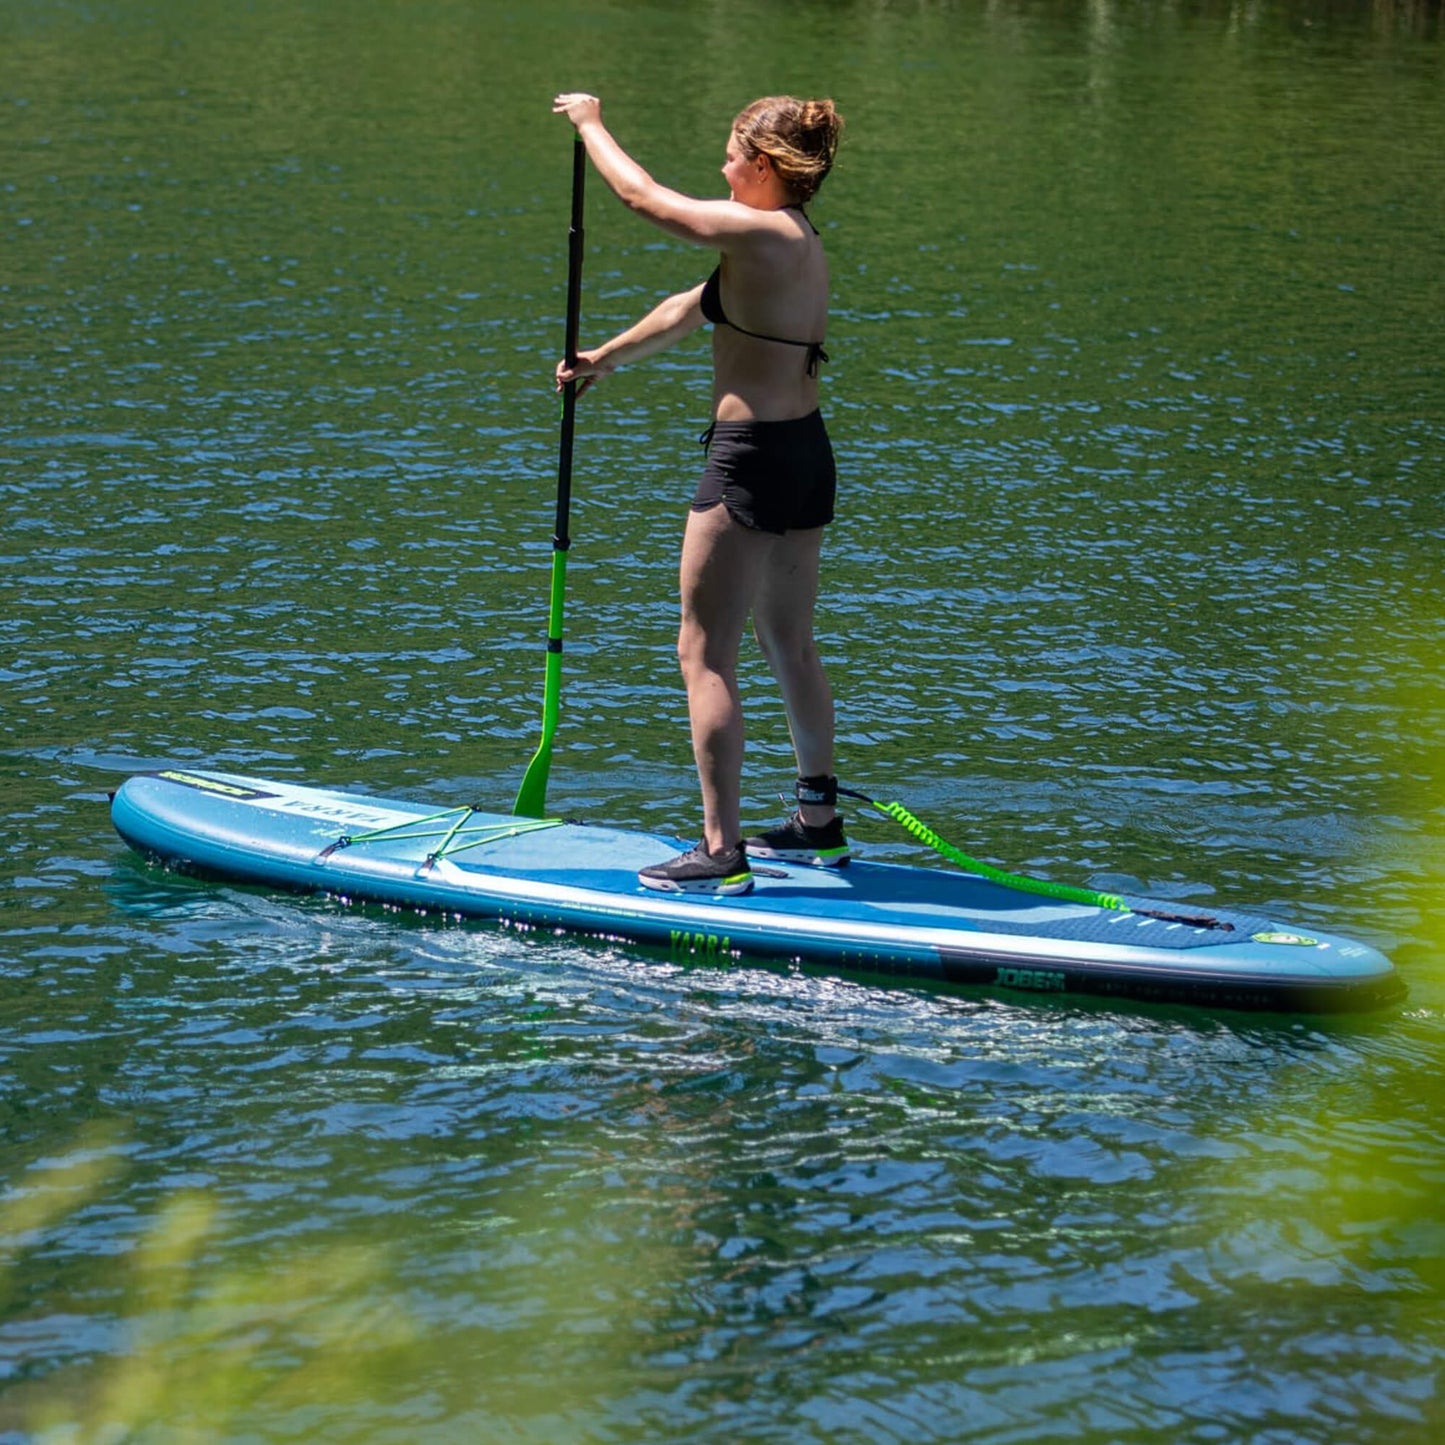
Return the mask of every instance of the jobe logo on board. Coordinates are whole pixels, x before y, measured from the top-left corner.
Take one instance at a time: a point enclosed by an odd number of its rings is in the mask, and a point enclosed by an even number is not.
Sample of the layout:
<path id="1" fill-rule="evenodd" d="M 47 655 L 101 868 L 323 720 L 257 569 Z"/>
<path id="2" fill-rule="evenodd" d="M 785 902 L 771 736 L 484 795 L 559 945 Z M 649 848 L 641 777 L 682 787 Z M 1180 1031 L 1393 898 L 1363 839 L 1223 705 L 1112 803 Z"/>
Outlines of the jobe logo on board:
<path id="1" fill-rule="evenodd" d="M 1063 973 L 1049 970 L 1002 967 L 997 970 L 994 983 L 1001 986 L 1039 991 L 1064 991 L 1066 987 L 1066 977 Z"/>

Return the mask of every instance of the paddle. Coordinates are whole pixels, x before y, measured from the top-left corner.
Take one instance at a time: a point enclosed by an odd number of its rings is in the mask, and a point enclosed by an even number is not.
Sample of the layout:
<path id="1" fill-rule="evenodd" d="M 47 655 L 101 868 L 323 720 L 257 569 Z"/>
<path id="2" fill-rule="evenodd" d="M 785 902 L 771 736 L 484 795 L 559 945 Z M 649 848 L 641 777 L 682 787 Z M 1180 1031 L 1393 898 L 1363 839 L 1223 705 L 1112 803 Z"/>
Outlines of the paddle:
<path id="1" fill-rule="evenodd" d="M 543 817 L 553 742 L 559 719 L 566 563 L 570 543 L 569 522 L 572 459 L 577 383 L 569 380 L 563 387 L 556 504 L 541 740 L 525 774 L 514 805 L 514 816 Z M 569 366 L 576 363 L 580 322 L 581 278 L 583 254 L 583 205 L 586 153 L 581 137 L 574 139 L 566 328 L 564 355 Z"/>

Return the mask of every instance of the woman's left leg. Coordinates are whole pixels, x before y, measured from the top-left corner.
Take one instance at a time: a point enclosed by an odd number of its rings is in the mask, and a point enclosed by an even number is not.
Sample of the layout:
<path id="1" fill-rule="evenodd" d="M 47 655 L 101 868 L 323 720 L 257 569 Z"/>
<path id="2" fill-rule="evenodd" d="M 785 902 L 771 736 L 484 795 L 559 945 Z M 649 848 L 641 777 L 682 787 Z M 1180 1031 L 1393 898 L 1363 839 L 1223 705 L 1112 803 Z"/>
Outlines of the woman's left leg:
<path id="1" fill-rule="evenodd" d="M 830 686 L 814 637 L 814 617 L 818 592 L 822 528 L 791 531 L 779 537 L 769 565 L 759 580 L 753 603 L 754 632 L 783 695 L 800 778 L 831 776 L 834 770 L 834 706 Z M 809 826 L 820 827 L 831 821 L 837 811 L 833 805 L 801 804 L 800 815 Z"/>

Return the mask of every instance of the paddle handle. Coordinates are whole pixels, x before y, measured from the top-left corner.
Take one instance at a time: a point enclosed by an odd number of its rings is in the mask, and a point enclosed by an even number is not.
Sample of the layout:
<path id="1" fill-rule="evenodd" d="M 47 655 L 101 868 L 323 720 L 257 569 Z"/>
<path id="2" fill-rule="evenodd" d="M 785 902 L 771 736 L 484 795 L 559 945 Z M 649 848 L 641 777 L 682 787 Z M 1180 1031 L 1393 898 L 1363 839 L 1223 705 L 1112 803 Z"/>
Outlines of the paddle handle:
<path id="1" fill-rule="evenodd" d="M 569 229 L 568 276 L 564 356 L 568 367 L 576 364 L 580 324 L 582 272 L 584 248 L 583 208 L 587 154 L 584 142 L 578 136 L 574 141 L 571 216 Z M 554 550 L 565 551 L 570 547 L 569 527 L 573 446 L 577 384 L 575 380 L 564 384 L 559 449 L 557 498 L 553 543 Z"/>

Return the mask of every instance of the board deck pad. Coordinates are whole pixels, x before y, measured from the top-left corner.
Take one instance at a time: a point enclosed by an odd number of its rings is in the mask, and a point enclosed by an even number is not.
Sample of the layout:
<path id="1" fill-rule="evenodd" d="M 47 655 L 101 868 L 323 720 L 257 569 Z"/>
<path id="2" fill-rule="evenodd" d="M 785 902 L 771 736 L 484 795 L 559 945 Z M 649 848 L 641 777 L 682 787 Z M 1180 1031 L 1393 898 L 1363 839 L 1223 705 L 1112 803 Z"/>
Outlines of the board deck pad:
<path id="1" fill-rule="evenodd" d="M 1213 1006 L 1313 1012 L 1374 1008 L 1398 999 L 1405 991 L 1388 959 L 1367 944 L 1294 927 L 1260 913 L 1130 897 L 1127 912 L 1033 895 L 950 867 L 918 867 L 858 859 L 838 870 L 774 863 L 756 866 L 753 892 L 727 897 L 653 892 L 637 883 L 638 869 L 666 860 L 686 845 L 674 837 L 556 819 L 537 820 L 183 768 L 135 775 L 115 793 L 111 815 L 120 834 L 139 851 L 173 865 L 240 882 L 662 945 L 674 952 L 795 961 L 834 970 L 1055 993 L 1081 993 Z"/>

